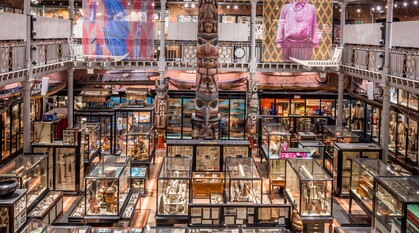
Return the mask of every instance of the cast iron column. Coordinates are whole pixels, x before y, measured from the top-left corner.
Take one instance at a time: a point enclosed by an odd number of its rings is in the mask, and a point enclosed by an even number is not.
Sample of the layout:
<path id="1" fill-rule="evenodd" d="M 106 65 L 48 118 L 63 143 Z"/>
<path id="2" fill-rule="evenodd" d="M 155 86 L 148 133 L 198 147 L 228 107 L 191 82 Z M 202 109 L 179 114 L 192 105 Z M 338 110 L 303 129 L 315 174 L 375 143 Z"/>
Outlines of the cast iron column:
<path id="1" fill-rule="evenodd" d="M 387 0 L 387 8 L 386 27 L 385 48 L 384 61 L 384 65 L 382 73 L 383 102 L 383 106 L 381 118 L 381 146 L 383 150 L 382 159 L 384 163 L 388 163 L 388 151 L 389 131 L 390 109 L 390 97 L 389 93 L 390 89 L 389 85 L 387 81 L 387 76 L 390 72 L 390 50 L 392 46 L 392 34 L 391 36 L 392 31 L 393 13 L 393 0 Z"/>
<path id="2" fill-rule="evenodd" d="M 161 0 L 160 19 L 160 48 L 159 63 L 160 83 L 161 84 L 165 83 L 164 82 L 164 77 L 166 69 L 165 56 L 165 18 L 166 4 L 166 0 Z"/>
<path id="3" fill-rule="evenodd" d="M 74 121 L 73 114 L 74 116 L 74 72 L 73 68 L 71 68 L 67 70 L 68 80 L 67 89 L 68 93 L 67 94 L 68 100 L 68 104 L 67 108 L 68 108 L 67 112 L 68 114 L 67 118 L 68 122 L 68 127 L 73 127 Z"/>
<path id="4" fill-rule="evenodd" d="M 28 75 L 22 83 L 23 87 L 23 153 L 31 153 L 31 144 L 30 140 L 31 136 L 31 124 L 30 113 L 31 115 L 30 107 L 31 85 L 33 78 L 33 67 L 31 53 L 31 34 L 32 34 L 30 25 L 32 20 L 31 15 L 31 11 L 30 0 L 24 0 L 24 10 L 26 17 L 26 40 L 25 38 L 26 45 L 25 52 L 26 60 L 26 64 L 28 71 Z"/>
<path id="5" fill-rule="evenodd" d="M 342 129 L 343 127 L 343 105 L 344 85 L 344 74 L 340 73 L 338 75 L 338 93 L 337 114 L 337 120 L 336 125 L 338 129 Z M 340 45 L 343 49 L 344 44 L 343 37 L 344 37 L 343 30 L 344 27 L 346 22 L 346 7 L 347 3 L 343 2 L 339 5 L 341 5 L 341 17 L 340 26 L 341 28 Z"/>

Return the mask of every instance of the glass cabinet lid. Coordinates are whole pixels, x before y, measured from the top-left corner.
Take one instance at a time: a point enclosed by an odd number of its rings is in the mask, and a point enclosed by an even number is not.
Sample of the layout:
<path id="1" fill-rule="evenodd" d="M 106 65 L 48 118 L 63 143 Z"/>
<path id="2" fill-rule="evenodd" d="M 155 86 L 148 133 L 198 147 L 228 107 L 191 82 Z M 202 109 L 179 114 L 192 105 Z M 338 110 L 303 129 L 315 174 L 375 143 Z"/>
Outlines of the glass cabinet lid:
<path id="1" fill-rule="evenodd" d="M 90 226 L 54 226 L 51 225 L 47 226 L 47 232 L 50 233 L 74 233 L 72 232 L 85 233 L 90 232 Z"/>
<path id="2" fill-rule="evenodd" d="M 133 134 L 142 134 L 147 135 L 151 134 L 152 129 L 153 131 L 154 125 L 152 124 L 134 124 L 136 125 L 132 125 L 128 132 L 128 135 Z"/>
<path id="3" fill-rule="evenodd" d="M 335 146 L 343 150 L 356 150 L 360 151 L 369 150 L 380 150 L 381 148 L 381 147 L 375 144 L 371 143 L 336 143 Z"/>
<path id="4" fill-rule="evenodd" d="M 186 231 L 186 229 L 184 228 L 173 228 L 175 227 L 169 228 L 163 228 L 165 227 L 158 228 L 152 227 L 154 228 L 146 227 L 144 229 L 144 233 L 185 233 Z"/>
<path id="5" fill-rule="evenodd" d="M 229 177 L 230 178 L 234 178 L 253 179 L 260 179 L 261 177 L 253 159 L 254 158 L 248 157 L 228 157 L 226 160 L 226 165 Z"/>
<path id="6" fill-rule="evenodd" d="M 381 160 L 380 159 L 362 158 L 353 158 L 353 162 L 358 164 L 358 165 L 374 175 L 375 176 L 399 176 L 399 174 L 398 173 L 394 171 Z"/>
<path id="7" fill-rule="evenodd" d="M 349 129 L 345 128 L 344 128 L 340 130 L 337 129 L 336 126 L 332 126 L 328 125 L 330 126 L 324 126 L 324 129 L 334 135 L 338 138 L 358 138 L 360 137 L 356 134 L 350 131 Z"/>
<path id="8" fill-rule="evenodd" d="M 99 164 L 97 165 L 96 165 L 86 177 L 87 179 L 92 178 L 115 178 L 115 179 L 120 177 L 122 170 L 126 167 L 120 166 L 103 166 Z"/>
<path id="9" fill-rule="evenodd" d="M 159 178 L 182 178 L 187 179 L 191 177 L 192 158 L 190 157 L 165 157 L 163 161 L 159 175 Z"/>
<path id="10" fill-rule="evenodd" d="M 291 135 L 287 129 L 281 124 L 274 123 L 270 123 L 268 124 L 264 124 L 263 127 L 265 131 L 269 134 L 276 135 L 280 135 L 289 136 Z"/>
<path id="11" fill-rule="evenodd" d="M 19 156 L 13 159 L 2 167 L 0 169 L 0 177 L 3 176 L 8 176 L 8 178 L 11 174 L 13 175 L 20 176 L 37 164 L 42 160 L 47 158 L 47 155 L 19 155 Z"/>
<path id="12" fill-rule="evenodd" d="M 296 173 L 299 174 L 300 179 L 303 180 L 309 181 L 310 180 L 328 180 L 332 181 L 333 179 L 328 173 L 323 170 L 323 169 L 314 159 L 310 158 L 287 158 L 287 162 Z"/>
<path id="13" fill-rule="evenodd" d="M 392 176 L 394 177 L 377 177 L 376 179 L 379 185 L 385 187 L 386 187 L 386 189 L 390 191 L 397 196 L 399 200 L 402 200 L 406 202 L 419 202 L 419 176 L 411 177 L 396 177 Z"/>
<path id="14" fill-rule="evenodd" d="M 130 162 L 130 157 L 122 156 L 103 156 L 99 163 L 98 164 L 110 165 L 125 166 L 129 164 Z"/>
<path id="15" fill-rule="evenodd" d="M 303 140 L 299 142 L 300 145 L 304 147 L 325 147 L 325 146 L 321 141 L 311 140 Z"/>

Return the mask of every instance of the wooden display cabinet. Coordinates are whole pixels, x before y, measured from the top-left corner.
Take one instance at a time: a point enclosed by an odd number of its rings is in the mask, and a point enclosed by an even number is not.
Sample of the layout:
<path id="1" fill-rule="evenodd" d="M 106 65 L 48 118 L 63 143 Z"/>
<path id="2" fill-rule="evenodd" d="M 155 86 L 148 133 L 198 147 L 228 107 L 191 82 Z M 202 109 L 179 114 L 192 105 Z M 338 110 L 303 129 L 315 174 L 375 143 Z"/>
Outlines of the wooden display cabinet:
<path id="1" fill-rule="evenodd" d="M 222 193 L 224 188 L 224 179 L 225 177 L 223 172 L 194 172 L 192 175 L 192 185 L 193 197 L 196 198 L 209 198 L 211 193 Z"/>

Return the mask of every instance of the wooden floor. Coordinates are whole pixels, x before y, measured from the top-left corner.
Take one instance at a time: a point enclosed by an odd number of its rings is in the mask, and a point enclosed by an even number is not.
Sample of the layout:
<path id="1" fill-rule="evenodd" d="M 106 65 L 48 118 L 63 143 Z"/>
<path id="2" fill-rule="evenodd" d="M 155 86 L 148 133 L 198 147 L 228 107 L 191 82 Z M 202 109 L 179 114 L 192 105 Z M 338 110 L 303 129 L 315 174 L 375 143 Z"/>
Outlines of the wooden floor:
<path id="1" fill-rule="evenodd" d="M 155 226 L 155 219 L 154 219 L 156 207 L 156 195 L 157 177 L 165 152 L 164 150 L 157 150 L 156 154 L 155 163 L 151 165 L 150 175 L 149 179 L 147 183 L 147 196 L 141 198 L 141 200 L 138 204 L 130 227 L 137 228 L 142 228 L 145 226 Z M 347 214 L 349 207 L 349 199 L 343 199 L 335 198 L 335 204 L 337 203 L 343 208 L 333 208 L 338 209 L 344 213 L 338 213 L 342 216 L 350 216 Z M 269 187 L 269 181 L 266 176 L 266 167 L 264 163 L 261 167 L 259 158 L 255 159 L 262 175 L 264 173 L 264 191 L 268 193 Z M 67 211 L 76 198 L 74 197 L 64 197 L 64 211 Z M 358 205 L 355 203 L 353 203 L 352 212 L 353 215 L 365 215 Z M 283 198 L 280 197 L 276 190 L 275 195 L 274 203 L 283 203 Z M 333 223 L 334 227 L 341 225 L 336 218 Z M 253 154 L 255 155 L 258 153 L 254 152 Z"/>

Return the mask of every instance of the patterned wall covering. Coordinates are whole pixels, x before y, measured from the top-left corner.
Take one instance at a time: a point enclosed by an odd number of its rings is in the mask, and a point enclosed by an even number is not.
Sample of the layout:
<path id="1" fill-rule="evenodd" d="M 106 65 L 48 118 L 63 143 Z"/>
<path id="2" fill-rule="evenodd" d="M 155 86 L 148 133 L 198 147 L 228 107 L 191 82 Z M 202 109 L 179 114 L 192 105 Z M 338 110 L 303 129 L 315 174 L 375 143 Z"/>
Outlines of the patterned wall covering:
<path id="1" fill-rule="evenodd" d="M 282 62 L 282 51 L 277 46 L 276 41 L 275 43 L 278 27 L 278 21 L 282 7 L 286 4 L 294 1 L 292 0 L 264 0 L 264 8 L 263 15 L 265 19 L 264 26 L 266 30 L 266 34 L 263 43 L 263 51 L 262 58 L 264 62 Z M 313 54 L 313 60 L 326 60 L 331 57 L 332 35 L 332 27 L 333 11 L 332 0 L 307 0 L 307 4 L 312 4 L 315 8 L 317 12 L 317 21 L 319 33 L 319 41 L 318 48 L 314 49 Z"/>

